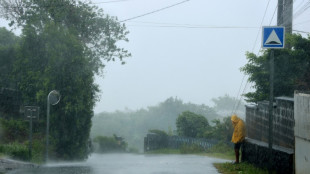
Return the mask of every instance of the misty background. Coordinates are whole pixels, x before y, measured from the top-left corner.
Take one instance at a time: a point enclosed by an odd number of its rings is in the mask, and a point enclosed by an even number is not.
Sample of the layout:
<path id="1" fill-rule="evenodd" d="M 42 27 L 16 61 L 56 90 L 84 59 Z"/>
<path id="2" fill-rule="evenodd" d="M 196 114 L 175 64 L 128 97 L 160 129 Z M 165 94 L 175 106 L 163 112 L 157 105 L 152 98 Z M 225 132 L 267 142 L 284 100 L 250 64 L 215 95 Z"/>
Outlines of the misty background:
<path id="1" fill-rule="evenodd" d="M 89 2 L 103 9 L 107 14 L 118 17 L 119 21 L 128 20 L 124 22 L 130 32 L 128 36 L 129 43 L 118 43 L 132 53 L 132 57 L 127 59 L 125 66 L 118 62 L 107 62 L 103 77 L 97 75 L 96 82 L 101 89 L 100 97 L 94 109 L 94 113 L 109 112 L 120 110 L 136 110 L 159 104 L 170 97 L 177 97 L 188 103 L 212 105 L 211 99 L 227 94 L 240 100 L 242 94 L 252 91 L 251 84 L 246 83 L 247 79 L 239 69 L 246 63 L 245 52 L 259 53 L 261 45 L 261 26 L 276 25 L 276 17 L 277 1 L 266 0 L 258 1 L 248 1 L 242 0 L 230 1 L 220 0 L 216 1 L 194 0 L 186 1 L 168 0 L 123 0 L 115 1 L 93 0 Z M 305 9 L 308 2 L 297 0 L 294 2 L 293 19 L 293 33 L 308 34 L 300 31 L 310 31 L 309 15 L 310 11 Z M 0 27 L 8 27 L 8 21 L 0 19 Z M 13 30 L 16 34 L 20 33 L 19 29 Z M 130 20 L 133 16 L 138 18 Z"/>
<path id="2" fill-rule="evenodd" d="M 165 0 L 129 0 L 116 3 L 103 3 L 98 5 L 111 15 L 117 16 L 120 21 L 166 7 L 181 2 L 185 2 L 176 6 L 151 14 L 124 22 L 130 32 L 128 36 L 129 42 L 122 45 L 132 53 L 132 57 L 126 60 L 127 64 L 123 65 L 112 62 L 107 64 L 103 79 L 98 76 L 97 81 L 102 91 L 100 102 L 96 104 L 95 112 L 122 110 L 128 109 L 133 110 L 155 105 L 164 101 L 169 97 L 177 97 L 187 102 L 212 106 L 212 99 L 226 94 L 240 99 L 242 94 L 253 90 L 250 84 L 246 83 L 247 79 L 239 69 L 247 63 L 245 53 L 249 51 L 258 54 L 261 46 L 261 26 L 276 25 L 276 11 L 277 1 L 246 1 L 242 0 L 230 1 L 221 0 L 217 1 L 193 0 L 189 1 Z M 293 26 L 294 30 L 310 31 L 309 10 L 299 14 L 307 2 L 296 0 L 294 4 L 294 13 Z M 101 2 L 97 0 L 92 2 Z"/>

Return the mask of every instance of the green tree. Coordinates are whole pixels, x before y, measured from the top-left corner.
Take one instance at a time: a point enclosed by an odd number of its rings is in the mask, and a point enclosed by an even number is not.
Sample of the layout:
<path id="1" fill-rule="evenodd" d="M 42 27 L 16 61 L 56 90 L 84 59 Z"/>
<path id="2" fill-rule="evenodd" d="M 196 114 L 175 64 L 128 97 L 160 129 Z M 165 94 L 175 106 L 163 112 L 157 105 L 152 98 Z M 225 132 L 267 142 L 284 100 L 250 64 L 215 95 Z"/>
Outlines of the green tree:
<path id="1" fill-rule="evenodd" d="M 125 152 L 127 147 L 127 143 L 120 137 L 117 137 L 115 134 L 113 137 L 99 136 L 95 137 L 93 141 L 99 145 L 99 147 L 95 149 L 95 151 L 100 153 L 113 152 Z"/>
<path id="2" fill-rule="evenodd" d="M 100 74 L 104 66 L 104 62 L 118 59 L 124 64 L 124 58 L 131 56 L 129 52 L 118 46 L 118 41 L 128 41 L 126 37 L 128 33 L 124 25 L 120 24 L 115 17 L 111 17 L 103 13 L 103 10 L 82 1 L 68 0 L 57 1 L 53 0 L 19 0 L 15 1 L 5 0 L 1 0 L 0 5 L 3 10 L 2 17 L 11 21 L 11 25 L 22 28 L 22 33 L 13 65 L 13 77 L 17 82 L 17 89 L 21 92 L 24 105 L 39 105 L 44 116 L 46 109 L 46 98 L 48 93 L 53 89 L 58 89 L 62 96 L 60 103 L 52 107 L 50 122 L 51 154 L 56 158 L 69 159 L 82 159 L 88 157 L 89 136 L 91 125 L 91 119 L 93 115 L 93 108 L 97 99 L 98 88 L 94 81 L 95 74 Z"/>
<path id="3" fill-rule="evenodd" d="M 180 136 L 184 136 L 189 137 L 199 138 L 203 137 L 203 135 L 209 128 L 210 130 L 210 126 L 207 119 L 204 116 L 193 113 L 194 112 L 184 111 L 186 112 L 182 112 L 178 117 L 176 121 L 177 131 Z"/>
<path id="4" fill-rule="evenodd" d="M 132 55 L 129 52 L 123 48 L 121 48 L 116 44 L 120 41 L 129 41 L 125 36 L 129 33 L 126 29 L 125 25 L 118 22 L 116 17 L 112 17 L 103 13 L 103 10 L 98 8 L 97 6 L 92 6 L 85 2 L 78 0 L 56 0 L 17 0 L 15 1 L 7 0 L 0 1 L 0 6 L 3 9 L 0 15 L 4 18 L 11 21 L 11 25 L 14 26 L 25 28 L 25 26 L 32 26 L 37 34 L 45 30 L 45 25 L 53 22 L 68 29 L 71 34 L 75 35 L 82 44 L 83 48 L 83 52 L 91 62 L 94 69 L 97 74 L 104 66 L 103 60 L 107 61 L 119 59 L 123 63 L 125 63 L 123 59 Z"/>
<path id="5" fill-rule="evenodd" d="M 310 37 L 304 38 L 300 35 L 294 34 L 292 35 L 286 35 L 286 43 L 290 44 L 293 47 L 290 49 L 278 49 L 274 50 L 274 67 L 275 71 L 274 76 L 274 96 L 293 96 L 294 90 L 310 90 L 310 50 L 309 52 L 310 44 Z M 241 69 L 245 74 L 249 75 L 249 82 L 252 82 L 255 90 L 254 92 L 250 92 L 245 94 L 246 100 L 250 102 L 255 102 L 263 100 L 268 100 L 269 92 L 269 69 L 270 49 L 263 51 L 261 56 L 256 55 L 253 53 L 247 53 L 246 56 L 249 62 L 243 67 Z"/>
<path id="6" fill-rule="evenodd" d="M 19 38 L 5 28 L 3 27 L 1 28 L 0 29 L 0 76 L 0 89 L 1 87 L 10 88 L 15 88 L 15 81 L 12 80 L 12 70 L 16 55 L 16 48 Z"/>
<path id="7" fill-rule="evenodd" d="M 231 140 L 232 135 L 233 131 L 233 127 L 231 122 L 231 118 L 230 116 L 228 117 L 223 118 L 223 121 L 221 121 L 218 119 L 212 120 L 212 121 L 214 124 L 215 125 L 210 128 L 212 129 L 210 129 L 204 133 L 204 137 L 206 138 L 210 138 L 219 140 L 225 142 L 230 142 Z"/>

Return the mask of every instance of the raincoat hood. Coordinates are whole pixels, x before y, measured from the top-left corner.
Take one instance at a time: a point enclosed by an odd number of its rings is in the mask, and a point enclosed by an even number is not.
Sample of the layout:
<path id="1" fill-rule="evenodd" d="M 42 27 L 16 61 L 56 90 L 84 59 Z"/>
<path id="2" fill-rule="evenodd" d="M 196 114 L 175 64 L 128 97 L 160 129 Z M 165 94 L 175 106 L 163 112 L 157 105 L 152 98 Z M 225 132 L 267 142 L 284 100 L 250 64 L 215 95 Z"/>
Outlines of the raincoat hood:
<path id="1" fill-rule="evenodd" d="M 236 115 L 235 114 L 231 116 L 231 120 L 233 124 L 233 127 L 235 127 L 241 119 Z"/>
<path id="2" fill-rule="evenodd" d="M 231 116 L 231 121 L 234 122 L 238 122 L 239 120 L 238 116 L 234 114 L 234 115 Z"/>
<path id="3" fill-rule="evenodd" d="M 232 142 L 234 143 L 238 143 L 243 141 L 245 138 L 246 132 L 244 123 L 238 116 L 234 114 L 233 116 L 232 114 L 231 120 L 233 124 L 234 130 L 232 138 Z"/>

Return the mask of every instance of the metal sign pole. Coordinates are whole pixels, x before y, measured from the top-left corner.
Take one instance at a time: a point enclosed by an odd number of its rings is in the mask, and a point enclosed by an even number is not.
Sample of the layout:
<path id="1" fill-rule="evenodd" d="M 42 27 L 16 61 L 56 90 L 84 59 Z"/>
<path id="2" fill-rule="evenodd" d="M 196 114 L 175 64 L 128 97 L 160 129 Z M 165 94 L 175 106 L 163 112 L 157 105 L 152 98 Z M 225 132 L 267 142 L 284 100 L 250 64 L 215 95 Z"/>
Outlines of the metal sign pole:
<path id="1" fill-rule="evenodd" d="M 46 163 L 48 159 L 48 152 L 49 140 L 48 135 L 49 137 L 49 122 L 50 108 L 49 97 L 47 97 L 47 118 L 46 133 L 46 148 L 45 159 Z"/>
<path id="2" fill-rule="evenodd" d="M 283 27 L 276 26 L 270 27 L 272 26 L 266 26 L 268 27 L 263 27 L 262 40 L 262 48 L 270 48 L 270 68 L 269 66 L 270 74 L 269 81 L 270 85 L 269 104 L 269 131 L 268 144 L 270 153 L 269 154 L 269 173 L 271 173 L 271 169 L 273 165 L 273 156 L 272 152 L 273 138 L 273 108 L 274 88 L 274 49 L 283 49 L 285 45 L 285 28 Z"/>
<path id="3" fill-rule="evenodd" d="M 28 145 L 29 149 L 28 148 L 29 156 L 30 160 L 32 157 L 32 137 L 33 121 L 35 121 L 39 119 L 39 107 L 35 106 L 25 106 L 24 108 L 24 112 L 26 120 L 29 121 L 29 143 Z M 32 119 L 35 118 L 35 120 Z"/>
<path id="4" fill-rule="evenodd" d="M 47 99 L 47 117 L 46 124 L 47 122 L 46 131 L 46 149 L 45 160 L 47 163 L 48 159 L 48 154 L 49 138 L 49 125 L 50 109 L 50 105 L 54 105 L 58 104 L 58 101 L 59 103 L 61 97 L 58 91 L 54 90 L 53 90 L 48 94 Z"/>
<path id="5" fill-rule="evenodd" d="M 32 110 L 30 110 L 30 114 L 31 112 L 30 117 L 29 126 L 30 128 L 29 133 L 30 131 L 29 136 L 29 156 L 31 160 L 32 156 Z"/>
<path id="6" fill-rule="evenodd" d="M 273 160 L 273 147 L 272 149 L 273 143 L 273 106 L 274 88 L 274 51 L 275 50 L 271 49 L 270 58 L 270 81 L 269 79 L 270 86 L 269 103 L 269 145 L 268 143 L 269 147 L 269 168 L 268 172 L 270 173 L 272 172 L 271 169 L 273 165 L 272 166 Z"/>

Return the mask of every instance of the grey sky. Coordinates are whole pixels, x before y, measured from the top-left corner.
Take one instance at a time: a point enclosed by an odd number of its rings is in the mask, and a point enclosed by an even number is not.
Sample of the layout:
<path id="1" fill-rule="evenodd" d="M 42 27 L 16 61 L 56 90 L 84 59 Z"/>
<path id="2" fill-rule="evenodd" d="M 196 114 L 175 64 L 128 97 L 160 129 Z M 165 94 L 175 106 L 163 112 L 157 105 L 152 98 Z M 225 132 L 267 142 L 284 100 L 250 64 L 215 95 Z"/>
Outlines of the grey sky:
<path id="1" fill-rule="evenodd" d="M 269 0 L 218 0 L 214 1 L 208 0 L 191 0 L 184 3 L 165 10 L 126 22 L 127 27 L 130 32 L 129 37 L 129 43 L 119 43 L 132 53 L 132 57 L 126 60 L 126 64 L 122 65 L 118 62 L 107 63 L 104 73 L 104 77 L 97 77 L 96 81 L 102 90 L 100 99 L 95 108 L 95 113 L 106 111 L 122 110 L 128 108 L 133 110 L 157 104 L 169 97 L 177 97 L 186 102 L 211 105 L 211 99 L 228 94 L 236 98 L 242 81 L 243 75 L 239 68 L 246 64 L 245 51 L 257 53 L 261 46 L 261 23 Z M 105 12 L 112 16 L 117 16 L 120 21 L 156 10 L 183 1 L 181 0 L 131 0 L 118 2 L 104 3 L 108 0 L 93 0 L 92 2 L 104 9 Z M 293 29 L 310 32 L 310 8 L 300 14 L 296 14 L 293 21 Z M 277 4 L 277 0 L 271 0 L 262 26 L 276 25 L 276 13 L 271 23 L 271 20 Z M 308 1 L 294 0 L 294 13 L 303 7 Z M 2 20 L 0 26 L 5 26 L 6 22 Z M 244 90 L 245 80 L 240 90 Z M 245 92 L 252 90 L 248 87 Z M 255 42 L 258 33 L 258 38 Z"/>

